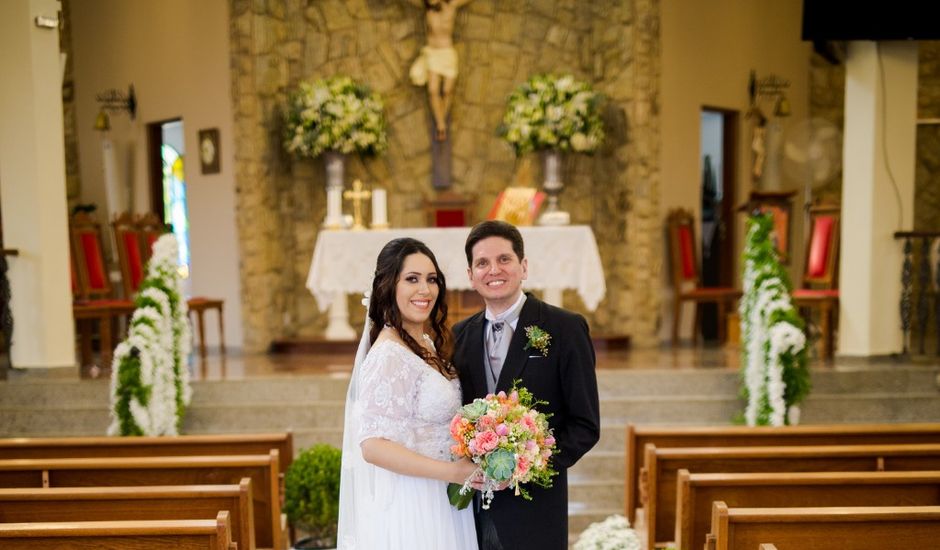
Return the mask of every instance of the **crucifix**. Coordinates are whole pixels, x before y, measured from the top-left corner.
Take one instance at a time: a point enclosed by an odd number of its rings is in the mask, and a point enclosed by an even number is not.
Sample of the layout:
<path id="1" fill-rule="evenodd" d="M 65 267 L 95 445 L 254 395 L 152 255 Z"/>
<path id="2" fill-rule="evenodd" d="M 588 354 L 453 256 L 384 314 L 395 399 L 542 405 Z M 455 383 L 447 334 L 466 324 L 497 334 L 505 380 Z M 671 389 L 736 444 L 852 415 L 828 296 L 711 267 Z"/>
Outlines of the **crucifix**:
<path id="1" fill-rule="evenodd" d="M 353 205 L 353 214 L 354 222 L 351 228 L 353 230 L 362 230 L 367 229 L 363 221 L 362 206 L 362 202 L 369 199 L 373 195 L 371 191 L 363 189 L 363 185 L 361 180 L 357 179 L 352 184 L 353 190 L 349 191 L 344 191 L 343 195 L 344 199 L 352 201 Z"/>
<path id="2" fill-rule="evenodd" d="M 408 73 L 414 85 L 427 87 L 432 115 L 430 121 L 432 165 L 432 184 L 437 189 L 446 189 L 450 187 L 451 158 L 449 125 L 449 114 L 452 103 L 458 70 L 458 62 L 457 53 L 453 43 L 453 33 L 457 10 L 473 0 L 412 0 L 412 3 L 424 6 L 428 43 L 422 50 Z"/>

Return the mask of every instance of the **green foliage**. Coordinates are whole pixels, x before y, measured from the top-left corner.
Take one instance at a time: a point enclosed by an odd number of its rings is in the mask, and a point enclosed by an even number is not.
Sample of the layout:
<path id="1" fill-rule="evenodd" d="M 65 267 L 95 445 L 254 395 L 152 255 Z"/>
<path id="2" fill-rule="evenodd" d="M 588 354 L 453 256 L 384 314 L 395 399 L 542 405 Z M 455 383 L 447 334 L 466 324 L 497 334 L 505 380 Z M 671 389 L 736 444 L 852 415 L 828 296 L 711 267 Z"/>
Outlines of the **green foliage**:
<path id="1" fill-rule="evenodd" d="M 339 497 L 341 462 L 341 451 L 329 445 L 318 444 L 301 452 L 299 456 L 288 469 L 285 478 L 285 511 L 291 523 L 309 531 L 314 538 L 327 538 L 335 540 L 339 510 Z"/>

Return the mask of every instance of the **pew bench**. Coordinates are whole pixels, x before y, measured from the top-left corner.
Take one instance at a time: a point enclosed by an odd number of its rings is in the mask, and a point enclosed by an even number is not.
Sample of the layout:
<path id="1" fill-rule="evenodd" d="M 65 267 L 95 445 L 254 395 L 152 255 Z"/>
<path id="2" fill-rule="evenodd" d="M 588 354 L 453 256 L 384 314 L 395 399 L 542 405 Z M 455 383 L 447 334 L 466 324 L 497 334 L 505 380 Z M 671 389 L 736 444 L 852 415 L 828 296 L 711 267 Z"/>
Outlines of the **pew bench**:
<path id="1" fill-rule="evenodd" d="M 625 498 L 627 518 L 634 523 L 636 509 L 642 505 L 641 490 L 641 470 L 644 465 L 645 445 L 651 443 L 658 448 L 719 447 L 818 445 L 864 445 L 940 443 L 940 423 L 910 423 L 905 424 L 807 425 L 776 427 L 718 426 L 668 427 L 658 426 L 628 425 L 626 429 L 626 462 Z"/>
<path id="2" fill-rule="evenodd" d="M 25 489 L 0 489 L 0 523 L 160 520 L 187 520 L 216 518 L 219 511 L 228 510 L 233 541 L 243 550 L 255 550 L 255 538 L 252 506 L 252 490 L 250 478 L 243 478 L 238 485 L 197 485 L 134 487 L 64 487 Z"/>
<path id="3" fill-rule="evenodd" d="M 730 508 L 722 501 L 713 504 L 711 529 L 704 549 L 709 550 L 752 550 L 770 541 L 780 550 L 828 550 L 835 548 L 850 550 L 890 550 L 935 548 L 940 538 L 940 506 L 880 507 L 748 508 Z"/>
<path id="4" fill-rule="evenodd" d="M 279 472 L 284 473 L 291 464 L 294 455 L 292 431 L 272 433 L 159 436 L 123 437 L 66 437 L 44 438 L 16 438 L 0 439 L 0 456 L 4 459 L 81 458 L 105 458 L 139 456 L 182 456 L 267 455 L 272 448 L 279 451 Z"/>
<path id="5" fill-rule="evenodd" d="M 232 541 L 228 511 L 218 512 L 216 519 L 204 520 L 163 520 L 14 523 L 0 524 L 0 547 L 21 550 L 46 550 L 52 548 L 92 548 L 102 550 L 237 550 L 237 545 Z"/>
<path id="6" fill-rule="evenodd" d="M 286 521 L 281 512 L 281 494 L 279 488 L 279 452 L 273 449 L 266 455 L 220 456 L 148 457 L 46 459 L 24 459 L 0 460 L 0 487 L 13 488 L 182 485 L 237 484 L 245 477 L 250 478 L 252 486 L 252 505 L 256 545 L 263 548 L 283 549 L 287 547 Z"/>
<path id="7" fill-rule="evenodd" d="M 860 506 L 940 506 L 940 471 L 920 472 L 822 472 L 800 473 L 720 473 L 700 474 L 681 469 L 678 473 L 675 543 L 676 550 L 698 550 L 703 548 L 710 527 L 713 501 L 724 501 L 729 508 L 766 508 Z"/>
<path id="8" fill-rule="evenodd" d="M 646 488 L 647 501 L 644 508 L 648 549 L 652 550 L 656 544 L 670 541 L 675 537 L 677 481 L 679 469 L 686 469 L 693 473 L 806 472 L 882 471 L 917 471 L 940 470 L 940 444 L 904 445 L 840 445 L 818 446 L 698 448 L 671 448 L 661 449 L 647 443 L 645 461 L 647 467 Z"/>

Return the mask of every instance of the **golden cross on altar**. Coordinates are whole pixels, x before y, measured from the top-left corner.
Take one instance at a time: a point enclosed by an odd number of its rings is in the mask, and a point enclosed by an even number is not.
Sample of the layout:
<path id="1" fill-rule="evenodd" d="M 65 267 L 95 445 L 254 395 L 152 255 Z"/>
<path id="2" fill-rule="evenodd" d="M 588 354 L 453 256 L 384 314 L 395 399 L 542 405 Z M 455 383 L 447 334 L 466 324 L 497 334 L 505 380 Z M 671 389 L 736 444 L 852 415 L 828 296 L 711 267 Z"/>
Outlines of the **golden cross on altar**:
<path id="1" fill-rule="evenodd" d="M 364 230 L 366 227 L 363 222 L 362 207 L 362 201 L 367 200 L 371 197 L 372 193 L 368 190 L 364 190 L 362 182 L 358 178 L 352 183 L 353 190 L 349 191 L 344 191 L 343 195 L 344 199 L 353 201 L 353 212 L 354 222 L 351 229 L 356 230 Z"/>

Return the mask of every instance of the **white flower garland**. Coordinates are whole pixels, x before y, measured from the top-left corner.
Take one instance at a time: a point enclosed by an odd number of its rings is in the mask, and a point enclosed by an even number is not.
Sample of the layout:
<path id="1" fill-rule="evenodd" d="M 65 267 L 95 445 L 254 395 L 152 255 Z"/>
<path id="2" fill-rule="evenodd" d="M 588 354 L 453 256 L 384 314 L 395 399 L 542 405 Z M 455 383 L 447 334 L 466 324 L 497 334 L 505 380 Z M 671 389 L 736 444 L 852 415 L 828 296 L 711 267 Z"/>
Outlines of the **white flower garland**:
<path id="1" fill-rule="evenodd" d="M 753 223 L 748 230 L 745 268 L 743 279 L 743 295 L 739 307 L 744 343 L 742 347 L 745 385 L 748 398 L 744 416 L 747 425 L 768 424 L 778 426 L 798 421 L 799 413 L 798 409 L 788 416 L 789 409 L 794 407 L 786 402 L 785 366 L 781 358 L 786 355 L 795 356 L 804 353 L 806 342 L 804 334 L 799 327 L 786 320 L 794 310 L 787 284 L 783 279 L 782 270 L 774 254 L 770 254 L 762 266 L 753 260 L 773 245 L 768 242 L 758 242 L 762 229 L 758 223 Z"/>
<path id="2" fill-rule="evenodd" d="M 169 234 L 161 237 L 153 246 L 153 254 L 147 268 L 145 287 L 136 298 L 137 308 L 132 315 L 127 339 L 116 347 L 112 367 L 111 390 L 111 423 L 108 429 L 108 435 L 177 435 L 184 407 L 189 404 L 191 395 L 187 359 L 191 350 L 191 332 L 188 320 L 188 309 L 177 270 L 178 244 L 174 236 Z M 128 374 L 122 381 L 122 373 Z"/>
<path id="3" fill-rule="evenodd" d="M 631 529 L 628 520 L 620 515 L 612 515 L 601 522 L 592 523 L 579 537 L 573 548 L 577 550 L 640 550 L 641 546 L 639 538 L 635 531 Z"/>

